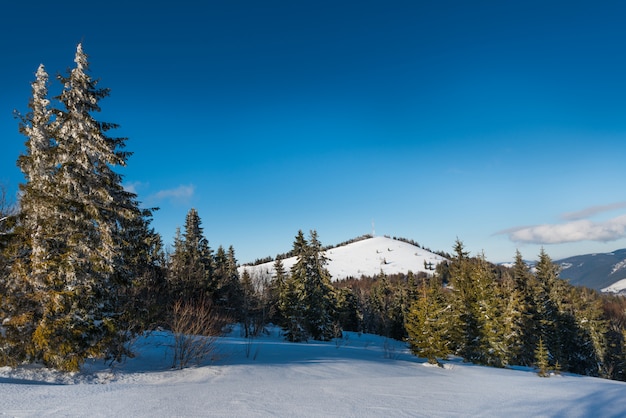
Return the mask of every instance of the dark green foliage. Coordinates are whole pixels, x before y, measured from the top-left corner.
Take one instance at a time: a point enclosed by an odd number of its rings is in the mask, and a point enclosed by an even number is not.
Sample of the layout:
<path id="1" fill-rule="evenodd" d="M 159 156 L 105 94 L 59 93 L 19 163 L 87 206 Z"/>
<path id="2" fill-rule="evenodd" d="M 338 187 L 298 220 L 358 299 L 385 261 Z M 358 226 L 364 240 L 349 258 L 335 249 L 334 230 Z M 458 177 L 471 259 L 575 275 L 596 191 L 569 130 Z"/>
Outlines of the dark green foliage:
<path id="1" fill-rule="evenodd" d="M 507 305 L 505 313 L 506 329 L 505 333 L 509 354 L 509 363 L 527 366 L 534 364 L 535 356 L 534 352 L 541 334 L 539 326 L 540 320 L 537 305 L 536 293 L 538 289 L 538 282 L 523 259 L 521 253 L 517 250 L 514 265 L 511 270 L 509 280 L 503 280 L 503 287 L 504 293 L 507 298 Z"/>
<path id="2" fill-rule="evenodd" d="M 419 286 L 419 295 L 417 299 L 411 306 L 406 321 L 407 341 L 411 350 L 415 355 L 427 358 L 430 363 L 439 365 L 439 359 L 445 359 L 453 353 L 451 333 L 454 329 L 453 318 L 451 314 L 451 306 L 444 293 L 438 277 L 425 278 Z"/>
<path id="3" fill-rule="evenodd" d="M 217 308 L 225 317 L 229 317 L 235 320 L 241 320 L 241 308 L 244 301 L 243 289 L 239 277 L 234 249 L 231 245 L 227 253 L 220 245 L 214 259 L 215 270 L 214 275 L 215 290 L 213 294 L 213 298 Z"/>
<path id="4" fill-rule="evenodd" d="M 126 247 L 133 250 L 123 254 L 129 263 L 128 267 L 132 273 L 132 281 L 122 294 L 123 312 L 122 320 L 125 328 L 137 333 L 153 329 L 166 324 L 167 306 L 170 297 L 167 279 L 167 269 L 166 258 L 161 237 L 147 223 L 143 225 L 129 226 L 125 229 L 128 233 L 128 240 L 134 240 L 135 245 Z"/>
<path id="5" fill-rule="evenodd" d="M 197 211 L 192 207 L 186 217 L 183 235 L 178 229 L 175 237 L 174 250 L 170 260 L 168 278 L 171 290 L 171 300 L 189 300 L 206 297 L 213 298 L 217 286 L 213 275 L 214 265 L 211 251 L 208 241 L 204 236 L 201 219 Z"/>
<path id="6" fill-rule="evenodd" d="M 282 311 L 280 306 L 281 302 L 281 292 L 285 289 L 287 278 L 288 278 L 281 260 L 277 259 L 274 263 L 274 269 L 275 275 L 270 281 L 267 288 L 267 302 L 268 320 L 276 324 L 283 324 L 285 320 L 282 314 Z"/>
<path id="7" fill-rule="evenodd" d="M 535 351 L 535 364 L 537 368 L 539 377 L 549 377 L 549 352 L 545 345 L 544 346 L 543 338 L 540 338 L 537 347 Z"/>
<path id="8" fill-rule="evenodd" d="M 310 338 L 317 340 L 329 340 L 337 335 L 336 316 L 337 304 L 334 290 L 330 280 L 330 275 L 325 267 L 327 261 L 322 254 L 322 248 L 315 231 L 311 231 L 309 241 L 305 239 L 303 234 L 300 230 L 294 242 L 293 250 L 297 257 L 297 261 L 292 268 L 290 276 L 286 281 L 281 292 L 280 303 L 287 338 L 292 341 L 301 341 Z"/>
<path id="9" fill-rule="evenodd" d="M 398 283 L 394 284 L 390 283 L 388 277 L 381 271 L 377 279 L 370 292 L 368 303 L 371 309 L 371 320 L 376 334 L 383 335 L 390 338 L 401 340 L 406 336 L 406 331 L 404 325 L 404 318 L 410 304 L 407 298 L 406 287 Z"/>
<path id="10" fill-rule="evenodd" d="M 360 310 L 358 299 L 352 290 L 347 288 L 336 289 L 337 305 L 337 313 L 336 317 L 341 329 L 348 331 L 359 332 L 362 328 L 362 316 Z"/>
<path id="11" fill-rule="evenodd" d="M 498 296 L 493 272 L 484 257 L 470 258 L 464 250 L 461 242 L 457 241 L 455 248 L 456 257 L 450 267 L 451 283 L 454 290 L 454 305 L 457 312 L 460 329 L 459 339 L 457 343 L 459 353 L 465 360 L 481 364 L 497 366 L 503 366 L 506 361 L 506 350 L 503 346 L 504 325 L 501 321 L 500 311 L 502 307 Z"/>

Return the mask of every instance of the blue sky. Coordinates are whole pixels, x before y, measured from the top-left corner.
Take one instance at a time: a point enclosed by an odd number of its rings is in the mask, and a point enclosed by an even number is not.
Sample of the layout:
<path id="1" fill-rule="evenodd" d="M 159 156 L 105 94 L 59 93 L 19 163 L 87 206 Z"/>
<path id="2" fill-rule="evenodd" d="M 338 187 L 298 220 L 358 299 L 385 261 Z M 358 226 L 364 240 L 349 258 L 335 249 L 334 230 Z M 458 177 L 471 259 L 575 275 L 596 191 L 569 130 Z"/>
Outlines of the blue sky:
<path id="1" fill-rule="evenodd" d="M 121 173 L 145 205 L 160 207 L 152 223 L 168 245 L 191 207 L 198 209 L 211 248 L 233 245 L 240 263 L 290 250 L 296 231 L 316 229 L 323 244 L 334 244 L 370 232 L 410 238 L 434 250 L 451 251 L 457 236 L 473 255 L 483 251 L 490 261 L 510 261 L 518 248 L 527 259 L 534 259 L 542 246 L 554 258 L 626 248 L 626 27 L 624 2 L 562 1 L 245 1 L 154 1 L 147 5 L 126 1 L 39 1 L 5 4 L 0 19 L 0 144 L 0 179 L 13 194 L 23 177 L 14 163 L 25 146 L 12 110 L 26 111 L 35 70 L 41 62 L 52 76 L 72 66 L 76 44 L 81 41 L 91 63 L 91 75 L 112 91 L 96 118 L 121 125 L 113 134 L 129 138 L 126 148 L 134 153 Z"/>

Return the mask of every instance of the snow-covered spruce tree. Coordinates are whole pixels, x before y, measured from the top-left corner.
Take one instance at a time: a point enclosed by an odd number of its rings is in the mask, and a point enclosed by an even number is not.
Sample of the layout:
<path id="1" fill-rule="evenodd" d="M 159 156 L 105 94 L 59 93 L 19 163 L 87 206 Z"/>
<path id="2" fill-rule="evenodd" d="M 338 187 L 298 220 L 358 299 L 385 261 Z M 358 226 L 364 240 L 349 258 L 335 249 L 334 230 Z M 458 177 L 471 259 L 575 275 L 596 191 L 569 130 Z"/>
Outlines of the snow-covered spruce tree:
<path id="1" fill-rule="evenodd" d="M 32 335 L 42 316 L 42 301 L 48 280 L 50 253 L 55 247 L 48 237 L 51 231 L 47 226 L 54 221 L 52 202 L 54 195 L 53 177 L 55 173 L 55 161 L 52 119 L 52 112 L 48 95 L 48 76 L 44 66 L 40 65 L 36 73 L 36 78 L 32 85 L 32 97 L 29 103 L 29 112 L 25 115 L 19 115 L 20 121 L 19 130 L 26 138 L 26 153 L 18 158 L 17 165 L 24 174 L 26 182 L 20 185 L 21 197 L 20 205 L 21 209 L 11 243 L 6 252 L 11 267 L 3 282 L 2 319 L 3 329 L 2 338 L 3 362 L 10 364 L 23 361 L 34 354 L 32 343 Z"/>
<path id="2" fill-rule="evenodd" d="M 27 251 L 17 254 L 12 272 L 13 282 L 24 283 L 22 287 L 31 292 L 35 307 L 30 313 L 18 312 L 8 322 L 27 314 L 28 327 L 20 327 L 31 335 L 22 341 L 27 347 L 25 360 L 42 360 L 46 365 L 63 370 L 77 370 L 86 358 L 107 356 L 118 350 L 127 336 L 119 327 L 121 313 L 120 288 L 130 284 L 133 269 L 128 266 L 125 255 L 132 251 L 134 243 L 123 228 L 147 214 L 140 210 L 134 194 L 123 189 L 121 175 L 114 171 L 115 166 L 125 166 L 130 153 L 122 151 L 126 138 L 107 137 L 107 131 L 116 128 L 115 124 L 97 121 L 92 114 L 100 110 L 99 101 L 109 95 L 109 89 L 97 88 L 97 81 L 89 77 L 87 57 L 79 43 L 75 57 L 76 67 L 65 77 L 59 76 L 63 89 L 57 99 L 61 108 L 52 110 L 54 122 L 38 122 L 33 116 L 29 129 L 23 129 L 29 139 L 27 155 L 18 162 L 25 174 L 27 183 L 23 187 L 21 216 L 22 222 L 21 238 Z M 45 150 L 46 158 L 36 157 L 40 148 Z M 33 101 L 41 96 L 34 92 Z"/>

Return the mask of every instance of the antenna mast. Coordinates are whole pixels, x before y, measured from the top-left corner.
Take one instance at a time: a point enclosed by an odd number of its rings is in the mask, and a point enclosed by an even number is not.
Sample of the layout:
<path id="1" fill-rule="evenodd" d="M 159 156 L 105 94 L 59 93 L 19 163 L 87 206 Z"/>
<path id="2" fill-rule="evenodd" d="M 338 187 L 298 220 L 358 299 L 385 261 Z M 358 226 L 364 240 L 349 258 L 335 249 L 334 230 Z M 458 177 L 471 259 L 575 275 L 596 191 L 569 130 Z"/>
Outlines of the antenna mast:
<path id="1" fill-rule="evenodd" d="M 376 236 L 375 235 L 375 224 L 373 218 L 372 220 L 372 237 Z"/>

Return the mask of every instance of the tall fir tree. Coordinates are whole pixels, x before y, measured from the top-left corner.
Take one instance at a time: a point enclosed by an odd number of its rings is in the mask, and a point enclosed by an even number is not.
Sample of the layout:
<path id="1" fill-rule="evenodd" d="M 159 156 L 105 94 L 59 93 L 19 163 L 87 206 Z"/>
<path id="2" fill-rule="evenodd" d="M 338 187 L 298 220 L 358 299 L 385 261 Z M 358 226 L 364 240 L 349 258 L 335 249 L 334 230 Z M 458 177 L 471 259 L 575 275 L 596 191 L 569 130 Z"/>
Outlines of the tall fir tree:
<path id="1" fill-rule="evenodd" d="M 280 306 L 281 295 L 284 291 L 287 278 L 287 274 L 280 258 L 277 258 L 273 264 L 274 270 L 274 274 L 268 286 L 268 299 L 267 303 L 268 315 L 268 320 L 272 321 L 276 324 L 283 324 L 284 322 Z"/>
<path id="2" fill-rule="evenodd" d="M 311 231 L 309 242 L 305 238 L 303 232 L 299 231 L 294 242 L 293 251 L 297 258 L 296 263 L 292 266 L 290 276 L 286 281 L 281 292 L 279 304 L 284 321 L 283 325 L 288 339 L 292 341 L 301 341 L 310 338 L 317 340 L 329 340 L 336 335 L 337 329 L 335 325 L 336 307 L 336 300 L 329 273 L 325 266 L 327 261 L 323 254 L 321 244 L 318 239 L 316 231 Z"/>
<path id="3" fill-rule="evenodd" d="M 467 361 L 485 365 L 502 366 L 506 358 L 506 351 L 502 344 L 503 338 L 503 328 L 500 315 L 495 279 L 489 265 L 483 256 L 471 258 L 465 250 L 461 241 L 457 240 L 455 244 L 455 251 L 456 255 L 450 267 L 451 282 L 454 293 L 454 305 L 456 312 L 454 319 L 459 321 L 460 329 L 457 339 L 457 349 L 460 355 Z"/>
<path id="4" fill-rule="evenodd" d="M 187 212 L 183 234 L 178 228 L 175 238 L 174 251 L 170 258 L 169 281 L 172 293 L 171 298 L 174 302 L 178 300 L 187 300 L 208 298 L 213 299 L 216 289 L 214 277 L 214 265 L 212 253 L 208 241 L 204 236 L 201 219 L 196 209 L 192 208 Z"/>
<path id="5" fill-rule="evenodd" d="M 329 340 L 334 337 L 339 331 L 335 325 L 336 321 L 336 314 L 337 306 L 335 292 L 331 282 L 331 276 L 326 267 L 328 260 L 324 255 L 323 249 L 316 231 L 312 230 L 309 237 L 309 243 L 308 247 L 303 255 L 306 260 L 305 295 L 306 295 L 306 320 L 308 331 L 314 340 Z M 297 275 L 301 275 L 298 268 L 294 266 Z"/>
<path id="6" fill-rule="evenodd" d="M 430 364 L 440 365 L 439 359 L 445 359 L 453 353 L 450 332 L 456 325 L 452 322 L 451 307 L 444 294 L 441 283 L 437 276 L 425 278 L 419 287 L 415 302 L 412 304 L 406 319 L 407 341 L 411 350 L 415 355 L 427 358 Z"/>
<path id="7" fill-rule="evenodd" d="M 45 288 L 47 270 L 46 257 L 50 258 L 50 240 L 43 237 L 49 232 L 45 226 L 52 221 L 51 201 L 53 190 L 52 180 L 55 170 L 52 113 L 48 96 L 48 76 L 44 66 L 40 65 L 36 73 L 36 78 L 32 85 L 32 97 L 29 103 L 30 111 L 25 115 L 20 115 L 20 131 L 26 138 L 26 153 L 18 158 L 17 164 L 25 176 L 26 183 L 20 184 L 21 200 L 21 209 L 11 246 L 7 247 L 6 252 L 8 260 L 4 277 L 2 289 L 3 300 L 0 307 L 2 311 L 4 331 L 2 337 L 3 362 L 10 364 L 26 360 L 30 356 L 35 356 L 35 350 L 32 345 L 32 336 L 42 315 L 41 302 Z M 8 219 L 3 219 L 2 227 L 6 226 Z"/>
<path id="8" fill-rule="evenodd" d="M 7 325 L 22 333 L 21 345 L 27 345 L 26 360 L 42 360 L 49 366 L 65 370 L 77 370 L 87 357 L 112 355 L 111 350 L 116 351 L 127 335 L 119 326 L 121 315 L 120 288 L 131 284 L 131 270 L 124 255 L 134 244 L 126 239 L 124 227 L 148 215 L 150 211 L 141 211 L 134 194 L 123 189 L 121 175 L 114 171 L 114 167 L 125 166 L 130 153 L 122 151 L 127 139 L 108 137 L 107 132 L 118 125 L 96 121 L 93 114 L 100 111 L 99 101 L 109 95 L 109 90 L 97 87 L 98 82 L 90 77 L 87 56 L 79 43 L 75 57 L 76 65 L 66 77 L 59 77 L 64 89 L 57 99 L 62 107 L 48 112 L 45 85 L 46 75 L 41 66 L 33 90 L 32 112 L 22 130 L 28 138 L 27 154 L 17 161 L 26 176 L 22 197 L 20 240 L 28 250 L 15 253 L 11 282 L 22 283 L 21 290 L 31 291 L 29 298 L 33 304 L 24 324 Z M 24 310 L 14 306 L 9 321 L 24 317 Z"/>
<path id="9" fill-rule="evenodd" d="M 535 268 L 535 275 L 537 282 L 537 289 L 535 293 L 535 304 L 537 309 L 538 329 L 538 338 L 542 339 L 543 343 L 548 354 L 549 361 L 553 364 L 558 363 L 567 367 L 564 342 L 565 340 L 564 335 L 568 330 L 561 328 L 561 318 L 558 305 L 557 300 L 561 298 L 558 280 L 558 267 L 552 263 L 551 259 L 542 247 L 539 255 L 539 259 Z"/>
<path id="10" fill-rule="evenodd" d="M 509 331 L 510 363 L 525 366 L 531 366 L 535 360 L 535 352 L 541 333 L 541 322 L 537 305 L 537 293 L 540 287 L 535 277 L 519 251 L 516 251 L 514 263 L 512 270 L 512 279 L 513 285 L 510 290 L 507 320 L 509 321 Z"/>
<path id="11" fill-rule="evenodd" d="M 234 248 L 231 245 L 226 252 L 221 245 L 217 251 L 214 259 L 215 271 L 215 290 L 214 299 L 218 307 L 225 316 L 235 320 L 241 320 L 241 308 L 243 301 L 243 291 L 238 272 Z"/>

